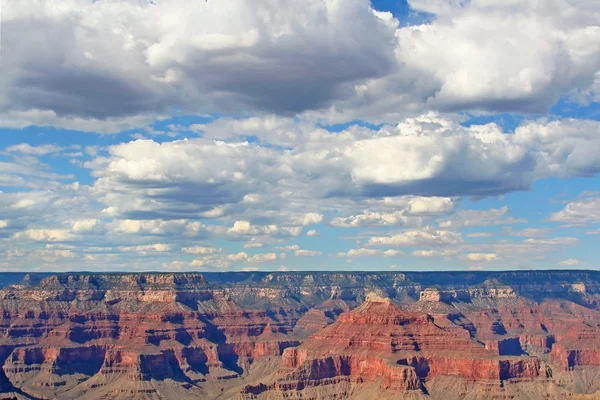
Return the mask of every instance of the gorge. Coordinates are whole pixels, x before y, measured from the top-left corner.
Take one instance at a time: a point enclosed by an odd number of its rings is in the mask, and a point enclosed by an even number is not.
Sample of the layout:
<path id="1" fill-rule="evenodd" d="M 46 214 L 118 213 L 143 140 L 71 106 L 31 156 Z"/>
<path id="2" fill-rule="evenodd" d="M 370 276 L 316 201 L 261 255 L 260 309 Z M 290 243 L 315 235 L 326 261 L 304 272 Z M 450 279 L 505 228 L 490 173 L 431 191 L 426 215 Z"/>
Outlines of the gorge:
<path id="1" fill-rule="evenodd" d="M 2 274 L 0 296 L 0 399 L 183 399 L 188 398 L 225 399 L 449 399 L 486 399 L 592 399 L 600 397 L 600 271 L 512 271 L 504 272 L 410 272 L 142 273 Z"/>

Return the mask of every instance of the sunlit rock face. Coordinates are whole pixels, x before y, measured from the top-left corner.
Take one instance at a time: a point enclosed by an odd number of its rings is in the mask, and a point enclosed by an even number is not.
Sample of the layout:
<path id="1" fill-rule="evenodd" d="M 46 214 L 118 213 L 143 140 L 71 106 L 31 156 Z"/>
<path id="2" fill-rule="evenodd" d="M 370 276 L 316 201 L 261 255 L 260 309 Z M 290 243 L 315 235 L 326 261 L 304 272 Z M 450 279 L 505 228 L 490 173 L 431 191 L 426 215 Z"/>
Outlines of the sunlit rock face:
<path id="1" fill-rule="evenodd" d="M 592 272 L 532 271 L 495 273 L 279 273 L 91 274 L 32 276 L 0 290 L 0 391 L 10 398 L 133 398 L 284 399 L 446 398 L 450 389 L 456 398 L 598 398 L 600 387 L 600 274 Z"/>

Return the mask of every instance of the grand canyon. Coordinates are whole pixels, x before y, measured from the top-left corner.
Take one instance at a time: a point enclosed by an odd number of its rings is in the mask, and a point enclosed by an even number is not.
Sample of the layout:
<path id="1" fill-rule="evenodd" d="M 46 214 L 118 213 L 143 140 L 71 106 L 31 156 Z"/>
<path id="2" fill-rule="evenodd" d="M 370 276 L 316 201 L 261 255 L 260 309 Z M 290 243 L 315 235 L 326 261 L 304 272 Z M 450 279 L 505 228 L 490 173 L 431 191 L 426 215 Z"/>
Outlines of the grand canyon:
<path id="1" fill-rule="evenodd" d="M 519 271 L 515 272 L 441 272 L 415 273 L 303 272 L 251 273 L 1 274 L 0 383 L 1 399 L 372 399 L 600 399 L 600 271 Z"/>

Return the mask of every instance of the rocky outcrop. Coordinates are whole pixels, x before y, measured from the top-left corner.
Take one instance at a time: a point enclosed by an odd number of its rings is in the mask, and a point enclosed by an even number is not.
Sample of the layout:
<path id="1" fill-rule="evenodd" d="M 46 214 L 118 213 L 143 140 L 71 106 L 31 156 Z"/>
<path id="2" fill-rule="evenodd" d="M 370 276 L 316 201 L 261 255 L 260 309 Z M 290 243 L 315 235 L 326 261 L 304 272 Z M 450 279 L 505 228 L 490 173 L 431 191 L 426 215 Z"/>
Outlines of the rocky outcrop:
<path id="1" fill-rule="evenodd" d="M 560 344 L 554 346 L 551 355 L 554 360 L 565 370 L 571 369 L 578 366 L 600 366 L 600 348 L 566 348 Z"/>
<path id="2" fill-rule="evenodd" d="M 468 331 L 452 326 L 443 327 L 436 324 L 434 318 L 427 314 L 404 311 L 390 300 L 370 293 L 361 306 L 340 316 L 335 323 L 314 334 L 299 347 L 284 350 L 278 378 L 273 382 L 247 387 L 247 391 L 254 393 L 270 390 L 299 390 L 306 387 L 339 383 L 339 379 L 347 379 L 353 382 L 378 382 L 382 390 L 421 391 L 425 393 L 428 380 L 441 376 L 452 376 L 471 381 L 502 381 L 520 379 L 532 380 L 552 377 L 552 371 L 537 358 L 527 356 L 499 357 L 505 352 L 513 352 L 512 346 L 520 347 L 519 338 L 496 342 L 496 346 L 491 349 L 472 339 Z"/>
<path id="3" fill-rule="evenodd" d="M 562 369 L 567 370 L 583 366 L 600 366 L 600 326 L 594 327 L 584 324 L 572 325 L 567 332 L 556 336 L 556 344 L 553 345 L 550 356 Z"/>
<path id="4" fill-rule="evenodd" d="M 501 398 L 521 398 L 535 388 L 546 388 L 545 396 L 591 391 L 595 369 L 600 367 L 600 274 L 587 271 L 525 271 L 490 273 L 286 273 L 86 274 L 32 275 L 17 284 L 12 276 L 4 280 L 12 284 L 0 289 L 0 392 L 22 397 L 47 398 L 168 398 L 315 398 L 435 398 L 451 389 L 464 395 L 474 388 Z M 572 379 L 570 384 L 563 374 L 581 374 L 584 378 Z M 523 392 L 511 391 L 523 385 Z"/>
<path id="5" fill-rule="evenodd" d="M 420 296 L 419 301 L 440 302 L 457 302 L 455 301 L 469 302 L 475 299 L 513 299 L 518 297 L 514 290 L 508 286 L 503 288 L 472 288 L 460 290 L 445 290 L 434 288 L 428 288 L 420 292 Z"/>

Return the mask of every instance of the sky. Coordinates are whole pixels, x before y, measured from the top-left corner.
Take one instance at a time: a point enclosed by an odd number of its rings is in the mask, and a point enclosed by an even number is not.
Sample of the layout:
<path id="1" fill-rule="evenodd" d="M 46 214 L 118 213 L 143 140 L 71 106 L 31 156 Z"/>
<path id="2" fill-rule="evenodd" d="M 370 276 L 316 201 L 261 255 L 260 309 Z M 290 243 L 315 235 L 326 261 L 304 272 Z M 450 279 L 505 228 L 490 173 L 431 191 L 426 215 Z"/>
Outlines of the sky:
<path id="1" fill-rule="evenodd" d="M 100 0 L 6 0 L 2 2 L 0 65 L 0 271 L 217 271 L 370 270 L 385 271 L 548 269 L 598 269 L 600 222 L 600 1 L 591 0 Z"/>

